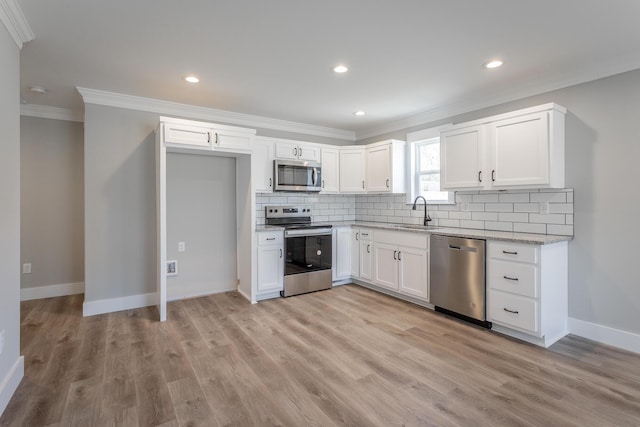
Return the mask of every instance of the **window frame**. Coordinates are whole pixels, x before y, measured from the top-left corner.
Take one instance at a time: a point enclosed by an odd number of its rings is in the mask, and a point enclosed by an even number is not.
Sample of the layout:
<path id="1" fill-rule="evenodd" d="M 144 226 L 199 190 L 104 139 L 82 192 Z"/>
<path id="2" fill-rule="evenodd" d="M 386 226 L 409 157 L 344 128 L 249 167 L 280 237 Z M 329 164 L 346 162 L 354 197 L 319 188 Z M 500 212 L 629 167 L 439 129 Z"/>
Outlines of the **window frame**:
<path id="1" fill-rule="evenodd" d="M 433 141 L 440 138 L 440 130 L 451 125 L 447 124 L 441 126 L 425 129 L 407 134 L 407 142 L 408 146 L 407 155 L 407 173 L 408 171 L 407 182 L 409 185 L 409 190 L 407 193 L 407 204 L 413 204 L 413 202 L 418 195 L 418 184 L 419 174 L 417 166 L 418 158 L 417 147 L 426 143 L 436 143 Z M 428 204 L 439 205 L 451 205 L 455 204 L 455 193 L 449 191 L 447 199 L 428 200 Z"/>

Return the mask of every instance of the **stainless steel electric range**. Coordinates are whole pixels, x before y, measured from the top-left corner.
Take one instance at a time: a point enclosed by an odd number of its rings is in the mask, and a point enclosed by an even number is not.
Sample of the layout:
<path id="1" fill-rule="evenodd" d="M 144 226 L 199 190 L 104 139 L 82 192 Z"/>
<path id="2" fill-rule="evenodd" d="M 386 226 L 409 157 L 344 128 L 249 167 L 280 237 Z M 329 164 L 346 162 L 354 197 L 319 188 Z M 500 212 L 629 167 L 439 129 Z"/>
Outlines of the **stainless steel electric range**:
<path id="1" fill-rule="evenodd" d="M 332 230 L 331 225 L 313 225 L 311 221 L 311 207 L 307 206 L 269 206 L 265 207 L 266 225 L 277 225 L 285 227 L 285 265 L 284 290 L 280 293 L 285 297 L 332 288 Z"/>

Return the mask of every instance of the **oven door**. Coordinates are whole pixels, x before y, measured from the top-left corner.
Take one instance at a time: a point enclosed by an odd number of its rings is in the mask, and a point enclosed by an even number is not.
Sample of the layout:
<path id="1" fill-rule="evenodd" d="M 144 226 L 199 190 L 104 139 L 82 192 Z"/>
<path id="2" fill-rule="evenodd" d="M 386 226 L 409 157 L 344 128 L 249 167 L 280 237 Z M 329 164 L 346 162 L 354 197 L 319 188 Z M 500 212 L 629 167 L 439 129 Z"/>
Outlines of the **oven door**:
<path id="1" fill-rule="evenodd" d="M 290 161 L 274 160 L 274 167 L 275 184 L 274 189 L 277 191 L 321 191 L 321 167 L 320 163 L 310 162 Z"/>
<path id="2" fill-rule="evenodd" d="M 287 235 L 285 242 L 285 250 L 286 254 L 285 261 L 285 276 L 327 270 L 331 270 L 332 266 L 332 234 L 319 234 L 311 235 L 307 234 L 299 235 L 294 234 L 292 235 Z"/>

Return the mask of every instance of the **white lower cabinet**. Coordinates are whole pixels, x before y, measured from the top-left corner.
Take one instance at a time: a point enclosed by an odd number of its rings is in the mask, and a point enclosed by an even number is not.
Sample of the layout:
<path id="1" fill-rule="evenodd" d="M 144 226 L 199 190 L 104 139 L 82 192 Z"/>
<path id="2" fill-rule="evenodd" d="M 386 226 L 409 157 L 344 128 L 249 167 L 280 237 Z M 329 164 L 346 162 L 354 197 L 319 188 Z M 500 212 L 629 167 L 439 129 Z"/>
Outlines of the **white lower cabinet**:
<path id="1" fill-rule="evenodd" d="M 376 232 L 374 244 L 374 274 L 373 283 L 379 286 L 426 301 L 429 297 L 428 274 L 428 239 L 426 234 L 416 234 L 403 232 L 385 231 Z"/>
<path id="2" fill-rule="evenodd" d="M 352 247 L 352 231 L 350 227 L 335 227 L 333 231 L 332 274 L 332 278 L 334 282 L 349 279 L 351 276 L 352 266 L 352 262 L 351 258 L 352 254 L 351 245 Z"/>
<path id="3" fill-rule="evenodd" d="M 562 242 L 545 245 L 538 245 L 491 241 L 487 241 L 487 317 L 493 324 L 495 330 L 545 347 L 549 346 L 567 334 L 568 302 L 568 242 Z"/>
<path id="4" fill-rule="evenodd" d="M 356 228 L 352 228 L 351 231 L 351 277 L 356 278 L 360 278 L 360 229 Z"/>
<path id="5" fill-rule="evenodd" d="M 284 238 L 283 231 L 265 231 L 256 233 L 257 237 L 257 300 L 275 297 L 279 296 L 279 292 L 283 290 L 284 276 Z"/>
<path id="6" fill-rule="evenodd" d="M 359 276 L 361 279 L 371 281 L 373 276 L 373 261 L 374 257 L 372 237 L 373 235 L 372 231 L 368 229 L 360 229 L 358 237 L 359 239 Z"/>

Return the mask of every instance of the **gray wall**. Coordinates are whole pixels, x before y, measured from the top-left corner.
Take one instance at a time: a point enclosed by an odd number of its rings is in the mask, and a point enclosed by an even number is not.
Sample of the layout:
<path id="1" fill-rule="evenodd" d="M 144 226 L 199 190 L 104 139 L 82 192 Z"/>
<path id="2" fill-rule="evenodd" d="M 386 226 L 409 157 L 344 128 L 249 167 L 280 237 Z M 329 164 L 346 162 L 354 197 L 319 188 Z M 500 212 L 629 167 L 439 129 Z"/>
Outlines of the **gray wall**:
<path id="1" fill-rule="evenodd" d="M 51 285 L 84 282 L 84 206 L 83 191 L 84 185 L 83 162 L 83 123 L 28 117 L 21 117 L 21 179 L 20 183 L 21 195 L 21 263 L 32 263 L 32 273 L 21 275 L 21 287 L 26 288 Z"/>
<path id="2" fill-rule="evenodd" d="M 236 158 L 224 157 L 167 153 L 167 260 L 178 260 L 178 275 L 167 277 L 167 296 L 169 300 L 233 290 L 237 287 L 237 278 L 236 193 Z M 178 242 L 185 242 L 186 252 L 178 252 Z"/>
<path id="3" fill-rule="evenodd" d="M 389 138 L 406 139 L 406 133 L 448 122 L 457 123 L 554 101 L 567 108 L 566 125 L 566 187 L 574 189 L 575 237 L 569 246 L 569 317 L 640 334 L 640 289 L 637 268 L 637 242 L 640 237 L 640 202 L 636 174 L 640 150 L 640 70 L 630 72 L 551 92 L 421 126 L 357 142 L 366 143 Z"/>
<path id="4" fill-rule="evenodd" d="M 158 115 L 154 114 L 88 104 L 85 108 L 85 148 L 84 152 L 85 190 L 85 302 L 156 292 L 156 258 L 155 155 L 155 129 L 158 124 Z"/>
<path id="5" fill-rule="evenodd" d="M 5 332 L 5 343 L 3 351 L 0 355 L 0 385 L 2 385 L 18 360 L 20 337 L 20 299 L 19 295 L 20 283 L 20 146 L 19 49 L 2 24 L 0 24 L 0 95 L 0 129 L 2 129 L 2 138 L 0 142 L 0 192 L 2 199 L 0 206 L 0 332 Z M 7 402 L 0 400 L 0 414 Z"/>

